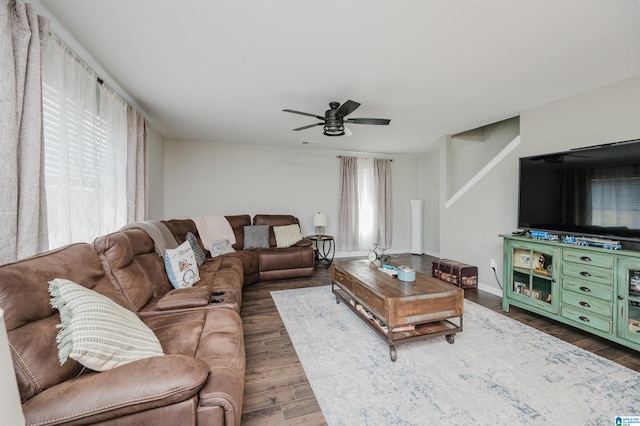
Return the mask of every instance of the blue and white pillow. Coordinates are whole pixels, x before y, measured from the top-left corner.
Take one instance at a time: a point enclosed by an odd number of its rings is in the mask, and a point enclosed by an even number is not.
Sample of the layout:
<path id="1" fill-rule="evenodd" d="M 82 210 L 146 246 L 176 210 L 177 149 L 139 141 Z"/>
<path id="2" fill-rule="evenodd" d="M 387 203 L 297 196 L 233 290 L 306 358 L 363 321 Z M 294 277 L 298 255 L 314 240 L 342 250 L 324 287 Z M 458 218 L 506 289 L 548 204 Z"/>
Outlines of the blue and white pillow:
<path id="1" fill-rule="evenodd" d="M 174 288 L 179 288 L 190 287 L 200 279 L 198 267 L 190 242 L 186 241 L 174 249 L 166 249 L 164 258 L 166 271 L 169 279 Z"/>
<path id="2" fill-rule="evenodd" d="M 212 242 L 210 249 L 211 255 L 212 257 L 216 257 L 224 254 L 231 253 L 235 252 L 229 240 L 227 239 L 219 239 L 221 240 L 216 240 Z"/>

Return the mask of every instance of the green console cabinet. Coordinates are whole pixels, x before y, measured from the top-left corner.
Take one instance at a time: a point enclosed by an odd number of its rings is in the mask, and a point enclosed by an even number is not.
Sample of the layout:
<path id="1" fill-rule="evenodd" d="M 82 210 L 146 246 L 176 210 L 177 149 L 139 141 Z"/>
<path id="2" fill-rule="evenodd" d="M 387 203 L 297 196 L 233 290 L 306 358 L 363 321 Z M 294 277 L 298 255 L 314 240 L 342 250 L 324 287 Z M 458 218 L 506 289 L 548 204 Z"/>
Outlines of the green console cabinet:
<path id="1" fill-rule="evenodd" d="M 503 235 L 504 269 L 503 310 L 508 311 L 511 305 L 548 317 L 640 351 L 640 252 L 625 250 L 615 250 L 566 244 L 562 242 L 538 240 L 526 237 Z"/>

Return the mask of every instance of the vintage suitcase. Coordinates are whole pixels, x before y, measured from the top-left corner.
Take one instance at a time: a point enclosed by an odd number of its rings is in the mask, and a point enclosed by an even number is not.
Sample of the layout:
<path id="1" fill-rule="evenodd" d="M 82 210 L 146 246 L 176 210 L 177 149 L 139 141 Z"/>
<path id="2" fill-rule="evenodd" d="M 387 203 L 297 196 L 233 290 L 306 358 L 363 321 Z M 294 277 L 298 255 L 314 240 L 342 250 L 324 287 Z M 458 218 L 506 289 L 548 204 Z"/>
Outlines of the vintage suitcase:
<path id="1" fill-rule="evenodd" d="M 432 263 L 432 276 L 462 288 L 477 288 L 478 282 L 478 271 L 477 267 L 452 260 L 448 259 L 435 259 Z"/>

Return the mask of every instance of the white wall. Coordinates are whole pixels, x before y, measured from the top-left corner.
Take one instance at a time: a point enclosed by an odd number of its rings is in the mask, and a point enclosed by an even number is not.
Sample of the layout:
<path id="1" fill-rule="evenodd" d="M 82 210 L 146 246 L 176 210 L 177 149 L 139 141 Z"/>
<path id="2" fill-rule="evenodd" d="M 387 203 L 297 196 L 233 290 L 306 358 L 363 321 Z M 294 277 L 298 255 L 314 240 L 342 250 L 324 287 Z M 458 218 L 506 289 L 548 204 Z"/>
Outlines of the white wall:
<path id="1" fill-rule="evenodd" d="M 314 213 L 320 211 L 328 215 L 327 233 L 336 236 L 337 230 L 339 183 L 339 160 L 336 155 L 347 153 L 303 147 L 299 149 L 241 145 L 200 141 L 164 140 L 164 218 L 183 218 L 211 214 L 231 215 L 236 214 L 292 214 L 300 219 L 303 234 L 313 234 L 313 227 L 311 221 Z M 394 202 L 393 244 L 389 252 L 408 252 L 410 244 L 410 213 L 409 200 L 418 197 L 418 161 L 416 157 L 393 156 L 392 171 L 393 198 Z"/>
<path id="2" fill-rule="evenodd" d="M 521 143 L 464 195 L 447 210 L 443 205 L 445 197 L 440 199 L 440 255 L 478 266 L 480 287 L 495 292 L 500 291 L 489 265 L 489 258 L 495 258 L 498 262 L 498 275 L 502 282 L 502 240 L 497 236 L 516 230 L 518 179 L 518 157 L 564 150 L 582 146 L 640 138 L 640 76 L 631 79 L 522 112 L 520 119 Z M 443 140 L 440 153 L 433 155 L 439 158 L 441 167 L 445 167 L 447 155 L 446 144 Z M 440 177 L 446 179 L 448 172 L 441 170 Z M 440 184 L 440 188 L 446 188 L 445 184 Z M 459 167 L 450 163 L 449 167 Z"/>
<path id="3" fill-rule="evenodd" d="M 148 166 L 149 186 L 147 219 L 160 220 L 164 219 L 164 139 L 153 127 L 147 126 L 148 158 Z"/>

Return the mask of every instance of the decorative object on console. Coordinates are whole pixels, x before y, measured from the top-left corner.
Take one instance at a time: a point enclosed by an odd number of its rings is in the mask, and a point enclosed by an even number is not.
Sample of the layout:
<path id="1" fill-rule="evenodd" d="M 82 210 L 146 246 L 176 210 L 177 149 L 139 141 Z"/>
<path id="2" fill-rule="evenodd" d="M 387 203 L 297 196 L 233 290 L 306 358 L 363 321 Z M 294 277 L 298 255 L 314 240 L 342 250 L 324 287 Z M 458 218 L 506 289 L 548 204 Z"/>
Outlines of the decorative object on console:
<path id="1" fill-rule="evenodd" d="M 198 267 L 194 253 L 189 242 L 187 240 L 175 249 L 166 249 L 164 258 L 166 271 L 169 279 L 174 288 L 190 287 L 200 279 Z"/>
<path id="2" fill-rule="evenodd" d="M 0 413 L 2 413 L 3 424 L 10 426 L 21 426 L 25 425 L 25 420 L 18 390 L 15 372 L 13 366 L 4 319 L 4 311 L 0 308 L 0 380 L 3 384 L 3 396 L 0 400 Z"/>
<path id="3" fill-rule="evenodd" d="M 294 245 L 303 239 L 300 229 L 299 224 L 289 224 L 291 225 L 275 226 L 274 225 L 273 229 L 276 241 L 277 248 L 285 248 L 290 247 Z"/>
<path id="4" fill-rule="evenodd" d="M 315 231 L 316 235 L 324 235 L 325 231 L 325 227 L 327 226 L 327 218 L 326 214 L 323 214 L 319 212 L 313 215 L 313 226 L 315 227 Z"/>
<path id="5" fill-rule="evenodd" d="M 59 361 L 61 365 L 70 357 L 94 371 L 105 371 L 138 360 L 154 356 L 164 355 L 162 348 L 156 336 L 137 315 L 106 297 L 86 287 L 65 279 L 55 279 L 49 282 L 49 292 L 51 296 L 51 306 L 59 311 L 61 323 L 57 337 Z"/>
<path id="6" fill-rule="evenodd" d="M 216 240 L 212 242 L 210 249 L 211 257 L 214 258 L 221 255 L 235 252 L 229 240 L 225 239 L 219 239 L 221 240 Z"/>
<path id="7" fill-rule="evenodd" d="M 257 248 L 269 248 L 269 225 L 251 225 L 249 226 L 244 226 L 244 249 Z"/>
<path id="8" fill-rule="evenodd" d="M 404 266 L 404 265 L 398 267 L 398 273 L 397 275 L 399 280 L 406 282 L 414 282 L 416 279 L 416 269 L 410 266 Z"/>

